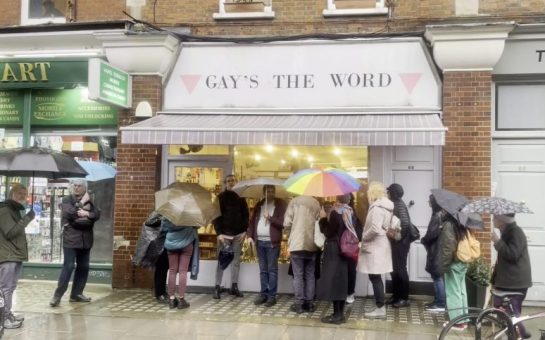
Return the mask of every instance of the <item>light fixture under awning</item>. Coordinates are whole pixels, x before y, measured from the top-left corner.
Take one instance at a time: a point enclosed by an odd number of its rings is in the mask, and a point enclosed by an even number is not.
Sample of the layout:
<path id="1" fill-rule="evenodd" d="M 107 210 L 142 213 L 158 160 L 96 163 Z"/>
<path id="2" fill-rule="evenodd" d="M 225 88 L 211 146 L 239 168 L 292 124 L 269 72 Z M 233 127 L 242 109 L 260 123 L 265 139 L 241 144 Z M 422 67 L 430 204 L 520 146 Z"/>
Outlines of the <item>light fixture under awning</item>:
<path id="1" fill-rule="evenodd" d="M 122 143 L 129 144 L 207 144 L 252 145 L 272 144 L 281 145 L 333 145 L 346 146 L 369 145 L 394 146 L 412 145 L 419 146 L 444 145 L 446 128 L 442 124 L 439 113 L 342 113 L 320 114 L 273 114 L 251 113 L 237 114 L 175 113 L 167 112 L 135 124 L 121 128 Z"/>

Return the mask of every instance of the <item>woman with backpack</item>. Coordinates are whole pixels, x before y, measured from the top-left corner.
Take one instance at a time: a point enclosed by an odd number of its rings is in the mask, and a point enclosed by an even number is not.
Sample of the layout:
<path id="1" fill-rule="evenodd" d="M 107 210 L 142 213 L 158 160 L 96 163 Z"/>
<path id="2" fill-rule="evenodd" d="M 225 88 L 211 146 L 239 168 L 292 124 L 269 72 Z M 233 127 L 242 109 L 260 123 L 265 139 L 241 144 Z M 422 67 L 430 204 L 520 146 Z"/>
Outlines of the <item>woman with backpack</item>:
<path id="1" fill-rule="evenodd" d="M 348 262 L 350 259 L 342 255 L 341 250 L 340 241 L 344 231 L 348 228 L 354 229 L 355 216 L 352 209 L 348 204 L 350 201 L 350 194 L 338 196 L 330 212 L 327 212 L 322 209 L 319 222 L 320 229 L 326 237 L 324 248 L 321 273 L 320 278 L 317 283 L 317 297 L 319 300 L 332 301 L 334 310 L 332 314 L 321 319 L 322 323 L 341 324 L 346 322 L 344 314 L 345 301 L 348 295 L 348 273 L 349 267 Z"/>
<path id="2" fill-rule="evenodd" d="M 439 272 L 444 275 L 444 280 L 449 319 L 452 320 L 456 317 L 467 312 L 468 305 L 465 280 L 468 264 L 459 260 L 457 256 L 458 243 L 467 238 L 467 229 L 462 225 L 450 214 L 443 209 L 440 214 L 441 218 L 441 233 L 439 237 Z M 462 330 L 467 329 L 467 324 L 458 324 L 453 327 Z"/>
<path id="3" fill-rule="evenodd" d="M 386 196 L 386 191 L 382 183 L 378 182 L 372 182 L 369 186 L 367 195 L 370 205 L 363 229 L 361 248 L 358 264 L 360 272 L 368 274 L 373 287 L 374 296 L 375 296 L 376 309 L 365 313 L 365 318 L 386 318 L 385 297 L 384 283 L 382 277 L 383 274 L 392 272 L 392 261 L 391 246 L 386 233 L 392 224 L 394 204 Z"/>

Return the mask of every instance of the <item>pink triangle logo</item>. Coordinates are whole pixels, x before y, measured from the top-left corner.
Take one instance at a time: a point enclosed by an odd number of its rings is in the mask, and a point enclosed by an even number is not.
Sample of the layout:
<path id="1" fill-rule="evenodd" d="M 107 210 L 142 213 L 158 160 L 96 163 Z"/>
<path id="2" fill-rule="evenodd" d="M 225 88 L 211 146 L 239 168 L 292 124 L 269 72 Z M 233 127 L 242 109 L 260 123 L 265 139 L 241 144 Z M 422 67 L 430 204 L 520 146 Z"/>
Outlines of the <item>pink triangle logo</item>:
<path id="1" fill-rule="evenodd" d="M 402 73 L 398 74 L 402 81 L 408 93 L 411 94 L 416 86 L 422 75 L 421 73 Z"/>
<path id="2" fill-rule="evenodd" d="M 201 75 L 188 74 L 186 75 L 181 75 L 181 78 L 184 85 L 187 90 L 187 91 L 190 95 L 193 92 L 201 77 Z"/>

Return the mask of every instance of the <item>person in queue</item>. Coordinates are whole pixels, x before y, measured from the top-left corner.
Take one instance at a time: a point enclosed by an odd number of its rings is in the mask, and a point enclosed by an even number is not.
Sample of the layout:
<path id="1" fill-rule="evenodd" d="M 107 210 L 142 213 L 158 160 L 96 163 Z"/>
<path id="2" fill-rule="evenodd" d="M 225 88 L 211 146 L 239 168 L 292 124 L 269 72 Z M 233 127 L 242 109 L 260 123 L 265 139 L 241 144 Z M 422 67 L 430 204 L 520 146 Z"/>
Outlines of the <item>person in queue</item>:
<path id="1" fill-rule="evenodd" d="M 263 198 L 255 206 L 249 225 L 247 234 L 250 242 L 256 243 L 257 255 L 259 264 L 260 276 L 260 295 L 255 299 L 254 304 L 259 305 L 263 304 L 267 307 L 272 307 L 277 303 L 276 298 L 278 287 L 278 260 L 280 253 L 280 249 L 284 217 L 287 205 L 285 201 L 275 197 L 276 191 L 274 185 L 263 185 Z"/>
<path id="2" fill-rule="evenodd" d="M 494 226 L 500 230 L 501 236 L 492 233 L 491 238 L 493 245 L 497 252 L 497 261 L 491 279 L 492 286 L 496 289 L 504 291 L 509 291 L 514 293 L 511 297 L 511 303 L 515 316 L 519 317 L 521 314 L 522 304 L 526 296 L 528 290 L 532 285 L 531 265 L 528 249 L 527 238 L 522 228 L 517 225 L 514 214 L 506 214 L 502 215 L 494 215 L 493 220 Z M 531 334 L 523 324 L 519 322 L 518 327 L 520 337 L 524 339 L 531 339 Z M 502 299 L 498 297 L 494 297 L 494 307 L 499 308 L 502 304 Z"/>
<path id="3" fill-rule="evenodd" d="M 398 217 L 401 223 L 401 240 L 390 239 L 392 254 L 392 259 L 393 271 L 391 272 L 392 284 L 392 297 L 386 303 L 396 308 L 409 307 L 409 276 L 407 266 L 408 255 L 411 243 L 410 236 L 411 221 L 407 206 L 402 199 L 404 192 L 403 188 L 400 184 L 394 183 L 387 188 L 388 197 L 394 204 L 393 214 Z"/>
<path id="4" fill-rule="evenodd" d="M 234 257 L 230 264 L 231 268 L 231 285 L 230 294 L 236 297 L 243 297 L 243 293 L 241 293 L 238 287 L 238 281 L 240 265 L 240 258 L 242 245 L 246 237 L 246 232 L 248 228 L 249 214 L 248 207 L 245 199 L 240 197 L 236 192 L 232 191 L 237 182 L 235 176 L 231 174 L 226 176 L 224 180 L 225 190 L 218 195 L 218 199 L 220 207 L 221 215 L 213 221 L 214 226 L 218 239 L 218 258 L 221 247 L 226 244 L 230 246 L 233 251 Z M 213 295 L 214 299 L 221 299 L 221 284 L 224 270 L 218 260 L 215 279 L 215 289 Z"/>
<path id="5" fill-rule="evenodd" d="M 290 310 L 299 314 L 305 312 L 314 312 L 316 308 L 313 302 L 315 291 L 315 270 L 317 254 L 319 249 L 314 242 L 314 238 L 315 226 L 320 214 L 321 207 L 318 201 L 314 198 L 310 196 L 297 196 L 290 201 L 287 208 L 284 219 L 284 224 L 285 232 L 289 235 L 288 240 L 288 247 L 290 255 L 290 262 L 292 266 L 295 301 L 290 307 Z"/>
<path id="6" fill-rule="evenodd" d="M 4 322 L 3 327 L 7 329 L 13 329 L 21 327 L 24 320 L 23 317 L 14 315 L 12 311 L 12 306 L 13 294 L 16 288 L 22 269 L 22 262 L 28 261 L 28 251 L 25 230 L 26 226 L 34 219 L 35 214 L 32 209 L 25 214 L 26 200 L 28 193 L 26 187 L 20 184 L 14 184 L 11 189 L 7 200 L 0 203 L 0 289 L 4 296 L 4 314 L 3 318 Z"/>
<path id="7" fill-rule="evenodd" d="M 344 231 L 348 228 L 354 228 L 355 220 L 355 216 L 352 209 L 348 204 L 350 201 L 350 194 L 337 196 L 336 201 L 329 213 L 322 209 L 320 213 L 320 229 L 326 237 L 323 254 L 321 275 L 317 285 L 317 297 L 319 300 L 332 301 L 333 307 L 333 313 L 321 319 L 322 323 L 337 324 L 341 324 L 347 322 L 344 313 L 345 305 L 348 294 L 348 265 L 349 259 L 341 254 L 339 242 Z"/>
<path id="8" fill-rule="evenodd" d="M 82 179 L 77 179 L 72 181 L 72 194 L 64 197 L 61 204 L 61 222 L 63 229 L 62 237 L 64 256 L 63 266 L 58 281 L 58 285 L 50 302 L 50 307 L 57 307 L 60 303 L 62 297 L 68 288 L 72 273 L 75 270 L 69 302 L 90 302 L 91 298 L 83 295 L 83 291 L 87 282 L 89 272 L 90 254 L 94 239 L 94 232 L 93 228 L 95 223 L 100 217 L 100 213 L 92 201 L 87 188 L 87 182 Z"/>
<path id="9" fill-rule="evenodd" d="M 373 287 L 376 309 L 365 313 L 365 318 L 386 318 L 385 297 L 385 290 L 382 275 L 392 272 L 392 255 L 390 242 L 386 234 L 392 220 L 394 205 L 386 196 L 386 192 L 383 184 L 379 182 L 372 182 L 369 186 L 367 194 L 370 205 L 363 230 L 359 262 L 359 271 L 368 274 Z"/>

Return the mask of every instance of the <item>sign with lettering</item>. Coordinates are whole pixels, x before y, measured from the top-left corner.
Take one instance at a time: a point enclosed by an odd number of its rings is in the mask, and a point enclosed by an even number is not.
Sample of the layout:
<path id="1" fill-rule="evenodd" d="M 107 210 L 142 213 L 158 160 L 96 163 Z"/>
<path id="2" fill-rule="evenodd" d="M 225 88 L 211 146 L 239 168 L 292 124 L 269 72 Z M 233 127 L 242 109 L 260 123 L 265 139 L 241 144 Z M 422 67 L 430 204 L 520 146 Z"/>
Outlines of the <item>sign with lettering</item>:
<path id="1" fill-rule="evenodd" d="M 545 41 L 537 34 L 535 40 L 525 39 L 518 40 L 516 39 L 506 41 L 503 53 L 500 59 L 493 69 L 493 74 L 545 74 Z"/>
<path id="2" fill-rule="evenodd" d="M 83 88 L 69 90 L 34 90 L 32 93 L 31 110 L 32 114 L 31 121 L 31 125 L 35 126 L 84 125 L 117 125 L 117 108 L 88 99 L 88 90 Z"/>
<path id="3" fill-rule="evenodd" d="M 97 58 L 89 59 L 89 97 L 90 99 L 102 101 L 111 104 L 127 108 L 131 108 L 132 94 L 132 80 L 130 74 L 112 66 L 106 62 Z"/>
<path id="4" fill-rule="evenodd" d="M 86 88 L 78 88 L 69 90 L 52 90 L 44 89 L 32 90 L 31 95 L 31 126 L 70 126 L 101 125 L 117 125 L 117 108 L 88 99 L 88 93 Z M 21 126 L 22 122 L 24 99 L 23 92 L 14 90 L 10 91 L 0 91 L 0 125 L 11 126 Z"/>
<path id="5" fill-rule="evenodd" d="M 386 110 L 398 109 L 423 110 L 436 110 L 441 108 L 441 86 L 437 71 L 421 38 L 391 38 L 382 40 L 314 41 L 261 44 L 209 44 L 198 43 L 184 45 L 176 65 L 165 88 L 164 110 L 200 108 L 241 108 L 264 109 L 271 108 L 304 109 L 330 109 L 334 108 Z"/>
<path id="6" fill-rule="evenodd" d="M 87 60 L 64 60 L 46 61 L 42 59 L 38 60 L 0 61 L 0 89 L 44 88 L 60 88 L 77 85 L 87 85 L 87 78 L 88 64 Z"/>
<path id="7" fill-rule="evenodd" d="M 24 96 L 21 91 L 0 91 L 0 126 L 22 126 L 22 116 L 23 112 Z"/>

